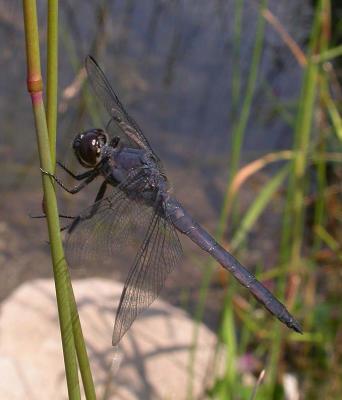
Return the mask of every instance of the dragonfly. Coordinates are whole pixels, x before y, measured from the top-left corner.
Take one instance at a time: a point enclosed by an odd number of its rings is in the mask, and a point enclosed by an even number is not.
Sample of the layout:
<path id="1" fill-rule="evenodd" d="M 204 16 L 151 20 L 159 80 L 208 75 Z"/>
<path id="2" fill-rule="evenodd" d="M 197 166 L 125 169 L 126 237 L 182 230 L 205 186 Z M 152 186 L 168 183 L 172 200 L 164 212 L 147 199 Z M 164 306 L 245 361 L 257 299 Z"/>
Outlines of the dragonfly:
<path id="1" fill-rule="evenodd" d="M 85 63 L 88 78 L 95 95 L 105 108 L 110 116 L 106 129 L 94 128 L 77 134 L 72 145 L 77 160 L 86 171 L 77 175 L 59 162 L 59 166 L 80 183 L 69 189 L 57 176 L 46 171 L 41 171 L 50 176 L 65 190 L 72 194 L 77 194 L 99 176 L 103 179 L 93 204 L 74 218 L 66 228 L 65 251 L 67 261 L 72 266 L 83 260 L 92 258 L 97 265 L 106 257 L 114 260 L 121 247 L 133 237 L 140 237 L 132 245 L 135 250 L 134 257 L 126 278 L 116 314 L 112 339 L 113 346 L 117 345 L 140 313 L 150 306 L 160 293 L 170 272 L 179 264 L 182 254 L 179 233 L 185 235 L 217 261 L 222 267 L 232 273 L 239 283 L 248 289 L 257 300 L 272 314 L 288 327 L 301 334 L 301 326 L 282 303 L 250 272 L 231 254 L 218 243 L 199 223 L 195 221 L 178 200 L 171 194 L 170 185 L 161 161 L 135 120 L 129 116 L 99 65 L 92 56 L 87 56 Z M 107 188 L 111 192 L 106 195 Z"/>

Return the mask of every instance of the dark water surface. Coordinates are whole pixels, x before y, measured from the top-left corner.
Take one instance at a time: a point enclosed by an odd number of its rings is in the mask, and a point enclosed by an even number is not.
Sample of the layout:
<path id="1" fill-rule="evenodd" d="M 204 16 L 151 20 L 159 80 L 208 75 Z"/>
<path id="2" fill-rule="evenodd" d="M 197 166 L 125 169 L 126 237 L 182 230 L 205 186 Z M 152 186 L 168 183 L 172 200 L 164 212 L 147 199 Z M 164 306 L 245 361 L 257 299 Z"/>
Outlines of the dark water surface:
<path id="1" fill-rule="evenodd" d="M 61 91 L 72 83 L 85 56 L 90 52 L 95 55 L 130 112 L 140 124 L 163 159 L 177 162 L 181 159 L 203 161 L 228 155 L 233 125 L 239 117 L 239 109 L 244 97 L 254 43 L 257 14 L 256 2 L 244 2 L 239 50 L 235 49 L 234 21 L 236 8 L 234 1 L 165 1 L 159 0 L 129 1 L 79 1 L 61 2 L 60 19 L 61 26 L 59 75 Z M 272 149 L 288 148 L 292 140 L 291 120 L 301 81 L 301 71 L 296 61 L 273 28 L 266 24 L 262 58 L 255 95 L 247 129 L 244 147 L 248 158 Z M 0 160 L 26 164 L 34 157 L 35 145 L 30 103 L 25 87 L 25 54 L 21 15 L 11 2 L 10 7 L 0 9 L 1 50 L 0 105 L 2 123 L 1 146 L 3 155 Z M 270 8 L 298 43 L 303 44 L 311 21 L 309 3 L 291 0 L 284 3 L 270 1 Z M 79 95 L 66 104 L 60 95 L 62 113 L 59 117 L 59 146 L 66 146 L 72 138 L 75 130 L 89 127 L 88 121 L 82 115 Z M 238 68 L 241 76 L 240 96 L 234 110 L 232 91 L 234 68 Z M 46 34 L 44 2 L 40 2 L 41 42 L 42 56 L 45 61 Z M 278 111 L 285 108 L 284 114 Z"/>

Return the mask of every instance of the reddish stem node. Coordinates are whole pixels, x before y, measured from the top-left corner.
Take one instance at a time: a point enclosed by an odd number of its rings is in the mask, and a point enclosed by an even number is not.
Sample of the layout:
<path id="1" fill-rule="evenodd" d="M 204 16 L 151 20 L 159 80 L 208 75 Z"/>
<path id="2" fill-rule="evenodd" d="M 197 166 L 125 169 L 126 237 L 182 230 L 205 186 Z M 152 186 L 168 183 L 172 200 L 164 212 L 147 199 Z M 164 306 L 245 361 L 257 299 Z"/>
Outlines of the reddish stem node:
<path id="1" fill-rule="evenodd" d="M 43 88 L 43 84 L 41 76 L 36 76 L 38 77 L 32 77 L 27 79 L 27 86 L 29 93 L 31 93 L 42 92 Z"/>

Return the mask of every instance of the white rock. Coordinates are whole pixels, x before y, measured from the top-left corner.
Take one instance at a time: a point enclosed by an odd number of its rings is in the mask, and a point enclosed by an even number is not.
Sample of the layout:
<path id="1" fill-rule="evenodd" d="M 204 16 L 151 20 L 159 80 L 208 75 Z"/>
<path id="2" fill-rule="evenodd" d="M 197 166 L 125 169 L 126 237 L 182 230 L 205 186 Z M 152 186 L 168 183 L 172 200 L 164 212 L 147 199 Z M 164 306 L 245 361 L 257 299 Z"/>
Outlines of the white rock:
<path id="1" fill-rule="evenodd" d="M 159 300 L 155 301 L 149 310 L 136 320 L 132 327 L 122 340 L 120 346 L 123 356 L 120 368 L 115 378 L 111 378 L 111 367 L 115 353 L 111 345 L 113 322 L 122 288 L 121 284 L 100 279 L 87 279 L 73 282 L 73 284 L 96 387 L 98 399 L 102 397 L 106 381 L 111 381 L 111 398 L 121 399 L 186 399 L 188 381 L 189 350 L 192 343 L 194 324 L 184 312 Z M 66 385 L 56 305 L 54 283 L 50 280 L 35 280 L 21 286 L 2 304 L 0 318 L 0 396 L 1 400 L 67 399 Z M 198 346 L 195 363 L 194 396 L 197 397 L 203 390 L 208 367 L 215 343 L 215 337 L 205 326 L 200 326 Z"/>

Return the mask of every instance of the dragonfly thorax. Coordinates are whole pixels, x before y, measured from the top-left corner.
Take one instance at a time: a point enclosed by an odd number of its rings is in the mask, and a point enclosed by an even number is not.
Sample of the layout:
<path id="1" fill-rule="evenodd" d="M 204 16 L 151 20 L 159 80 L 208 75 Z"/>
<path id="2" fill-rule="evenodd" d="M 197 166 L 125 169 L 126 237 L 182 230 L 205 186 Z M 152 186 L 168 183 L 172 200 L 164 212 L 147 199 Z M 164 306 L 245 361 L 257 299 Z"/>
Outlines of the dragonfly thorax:
<path id="1" fill-rule="evenodd" d="M 152 192 L 167 191 L 167 180 L 164 174 L 162 174 L 152 153 L 146 150 L 123 146 L 118 146 L 114 148 L 110 146 L 104 146 L 103 148 L 102 155 L 104 162 L 101 168 L 103 174 L 109 183 L 115 182 L 115 184 L 119 184 L 129 180 L 136 181 L 137 185 L 132 185 L 136 188 L 139 187 L 139 191 L 143 192 L 150 191 Z"/>

